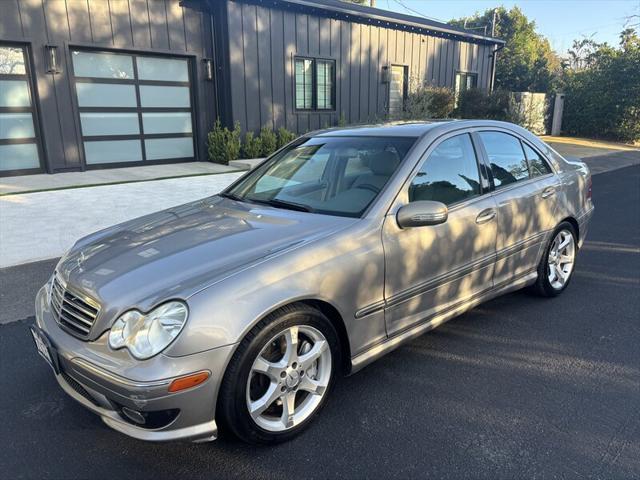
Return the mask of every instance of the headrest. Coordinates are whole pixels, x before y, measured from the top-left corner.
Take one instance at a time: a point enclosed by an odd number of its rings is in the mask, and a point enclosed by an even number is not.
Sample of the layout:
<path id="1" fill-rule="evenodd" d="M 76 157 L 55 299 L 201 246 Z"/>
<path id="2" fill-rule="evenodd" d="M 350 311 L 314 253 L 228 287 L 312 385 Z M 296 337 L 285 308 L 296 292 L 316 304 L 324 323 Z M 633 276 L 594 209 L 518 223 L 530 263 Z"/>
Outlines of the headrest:
<path id="1" fill-rule="evenodd" d="M 370 157 L 369 167 L 374 174 L 378 175 L 389 176 L 395 172 L 400 162 L 398 155 L 393 151 L 383 151 L 377 152 Z"/>

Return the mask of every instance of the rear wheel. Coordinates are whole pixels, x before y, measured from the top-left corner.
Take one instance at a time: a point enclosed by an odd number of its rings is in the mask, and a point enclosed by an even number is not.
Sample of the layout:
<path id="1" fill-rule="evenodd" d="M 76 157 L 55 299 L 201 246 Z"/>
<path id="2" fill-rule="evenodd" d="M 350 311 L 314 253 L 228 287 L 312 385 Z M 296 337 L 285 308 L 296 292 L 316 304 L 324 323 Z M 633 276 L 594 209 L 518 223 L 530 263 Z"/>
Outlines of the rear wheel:
<path id="1" fill-rule="evenodd" d="M 329 320 L 317 310 L 302 303 L 284 308 L 262 320 L 245 338 L 234 355 L 225 374 L 221 390 L 217 418 L 224 428 L 243 440 L 253 443 L 274 443 L 288 440 L 302 431 L 325 404 L 339 364 L 338 335 Z"/>
<path id="2" fill-rule="evenodd" d="M 577 251 L 577 236 L 574 227 L 568 222 L 562 222 L 556 229 L 553 234 L 550 242 L 541 259 L 538 269 L 538 278 L 534 287 L 535 291 L 541 295 L 550 297 L 559 295 L 568 285 L 571 279 L 574 268 Z"/>

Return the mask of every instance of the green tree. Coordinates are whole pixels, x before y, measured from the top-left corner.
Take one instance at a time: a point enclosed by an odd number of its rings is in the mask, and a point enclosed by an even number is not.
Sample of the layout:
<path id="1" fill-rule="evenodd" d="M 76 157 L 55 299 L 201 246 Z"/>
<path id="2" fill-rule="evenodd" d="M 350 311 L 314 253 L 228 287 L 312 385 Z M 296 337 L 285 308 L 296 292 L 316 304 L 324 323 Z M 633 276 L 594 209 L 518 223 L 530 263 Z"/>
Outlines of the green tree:
<path id="1" fill-rule="evenodd" d="M 640 39 L 634 29 L 625 29 L 620 36 L 620 46 L 613 47 L 605 43 L 589 45 L 587 52 L 578 56 L 577 66 L 566 70 L 566 97 L 563 124 L 564 130 L 571 134 L 585 136 L 611 138 L 627 141 L 640 141 Z"/>
<path id="2" fill-rule="evenodd" d="M 511 91 L 549 92 L 554 90 L 560 79 L 562 72 L 560 59 L 552 49 L 548 40 L 536 31 L 535 21 L 530 21 L 517 6 L 509 10 L 499 6 L 496 10 L 495 36 L 506 41 L 505 47 L 499 52 L 496 68 L 496 87 Z M 477 29 L 487 26 L 487 31 L 491 32 L 491 26 L 494 16 L 494 9 L 489 9 L 482 13 L 477 13 L 470 17 L 452 20 L 448 23 L 456 26 Z"/>

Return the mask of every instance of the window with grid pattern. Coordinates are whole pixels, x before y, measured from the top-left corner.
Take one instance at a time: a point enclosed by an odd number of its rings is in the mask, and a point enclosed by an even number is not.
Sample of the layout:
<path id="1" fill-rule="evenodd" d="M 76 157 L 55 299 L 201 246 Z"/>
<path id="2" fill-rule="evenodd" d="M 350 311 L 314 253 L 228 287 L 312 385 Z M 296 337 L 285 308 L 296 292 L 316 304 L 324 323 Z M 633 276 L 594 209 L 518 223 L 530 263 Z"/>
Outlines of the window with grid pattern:
<path id="1" fill-rule="evenodd" d="M 335 61 L 325 59 L 295 58 L 295 101 L 296 109 L 301 110 L 333 110 L 335 107 Z"/>
<path id="2" fill-rule="evenodd" d="M 333 100 L 334 78 L 334 61 L 318 60 L 317 62 L 316 75 L 317 83 L 316 87 L 317 95 L 317 109 L 322 110 L 330 110 L 334 108 Z"/>
<path id="3" fill-rule="evenodd" d="M 313 79 L 312 75 L 313 63 L 312 59 L 296 59 L 295 64 L 296 103 L 296 108 L 307 110 L 313 109 Z"/>

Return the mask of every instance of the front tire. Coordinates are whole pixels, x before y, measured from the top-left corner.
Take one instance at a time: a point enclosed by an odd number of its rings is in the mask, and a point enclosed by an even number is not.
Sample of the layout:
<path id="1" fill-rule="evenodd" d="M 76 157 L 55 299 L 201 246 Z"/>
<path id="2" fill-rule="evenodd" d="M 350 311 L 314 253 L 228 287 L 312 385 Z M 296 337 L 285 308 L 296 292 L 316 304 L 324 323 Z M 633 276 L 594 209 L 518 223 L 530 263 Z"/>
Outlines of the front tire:
<path id="1" fill-rule="evenodd" d="M 533 287 L 537 294 L 547 297 L 553 297 L 558 295 L 566 289 L 570 282 L 574 269 L 578 246 L 577 245 L 577 235 L 575 229 L 571 223 L 565 221 L 560 223 L 551 236 L 551 240 L 544 253 L 540 261 L 538 268 L 538 278 Z"/>
<path id="2" fill-rule="evenodd" d="M 335 328 L 322 312 L 305 304 L 295 304 L 278 310 L 259 322 L 243 339 L 226 370 L 221 388 L 216 418 L 221 424 L 223 431 L 229 431 L 242 440 L 252 443 L 270 444 L 286 441 L 302 432 L 325 404 L 340 364 L 338 338 Z"/>

